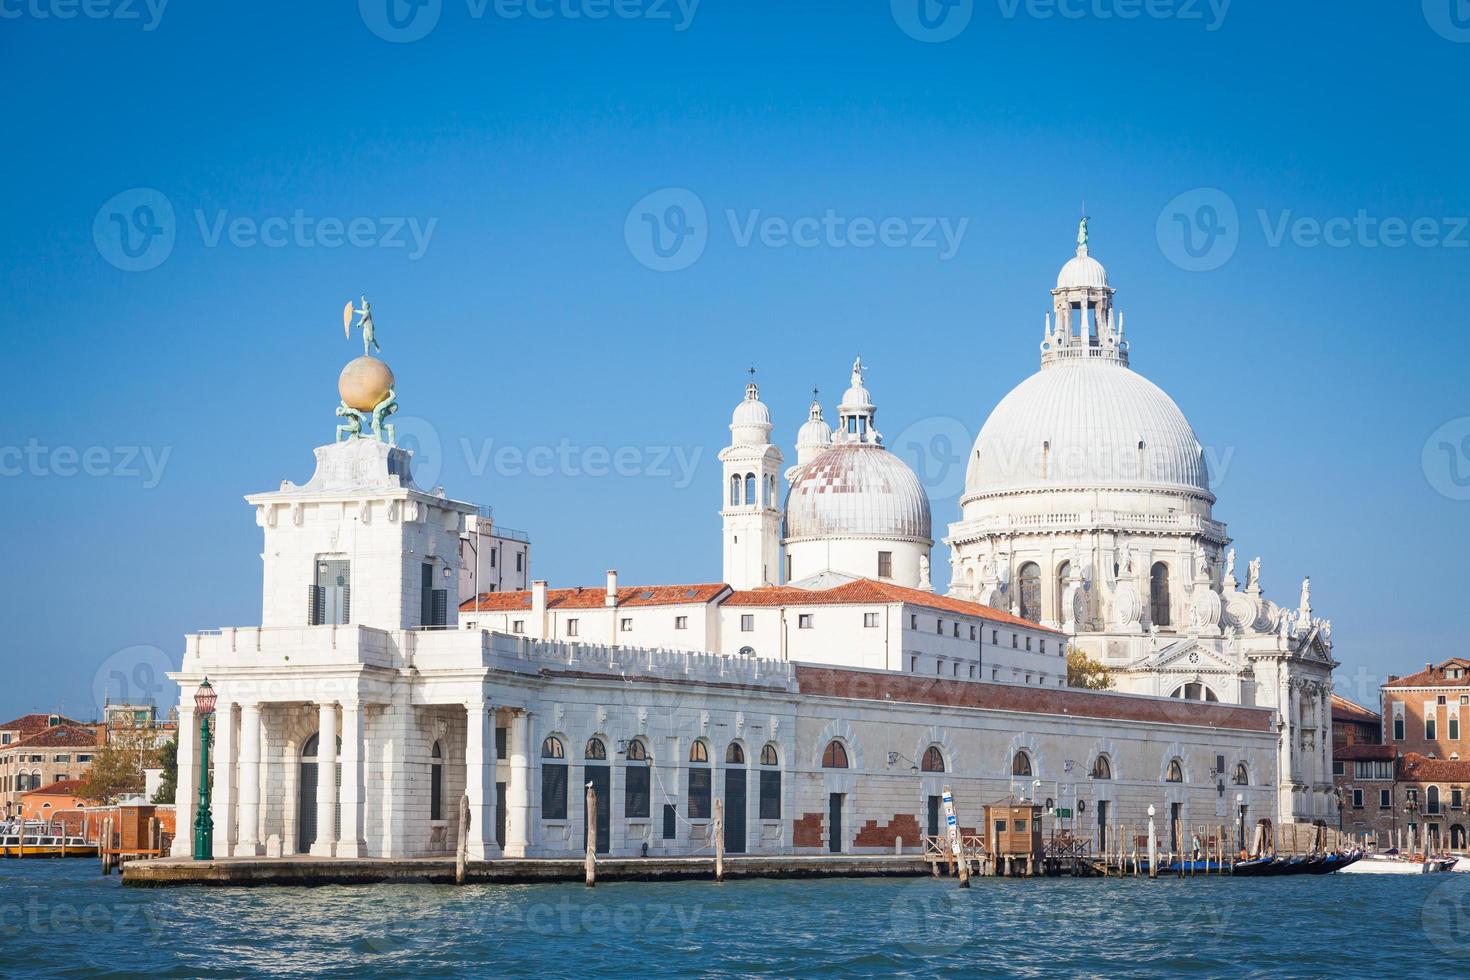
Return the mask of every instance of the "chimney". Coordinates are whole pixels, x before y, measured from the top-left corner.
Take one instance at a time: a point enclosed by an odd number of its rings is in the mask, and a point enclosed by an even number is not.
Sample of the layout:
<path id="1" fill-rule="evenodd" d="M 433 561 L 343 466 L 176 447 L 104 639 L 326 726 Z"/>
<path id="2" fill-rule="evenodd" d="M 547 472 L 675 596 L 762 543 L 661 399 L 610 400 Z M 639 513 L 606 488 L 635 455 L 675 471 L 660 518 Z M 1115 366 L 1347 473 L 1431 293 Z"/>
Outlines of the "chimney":
<path id="1" fill-rule="evenodd" d="M 618 587 L 616 570 L 609 570 L 607 573 L 607 581 L 605 599 L 605 606 L 610 608 L 617 606 L 617 595 Z"/>
<path id="2" fill-rule="evenodd" d="M 1425 668 L 1426 673 L 1432 672 L 1433 668 L 1433 663 L 1426 663 Z"/>
<path id="3" fill-rule="evenodd" d="M 532 635 L 536 638 L 546 638 L 547 629 L 547 582 L 543 580 L 534 580 L 532 584 Z"/>

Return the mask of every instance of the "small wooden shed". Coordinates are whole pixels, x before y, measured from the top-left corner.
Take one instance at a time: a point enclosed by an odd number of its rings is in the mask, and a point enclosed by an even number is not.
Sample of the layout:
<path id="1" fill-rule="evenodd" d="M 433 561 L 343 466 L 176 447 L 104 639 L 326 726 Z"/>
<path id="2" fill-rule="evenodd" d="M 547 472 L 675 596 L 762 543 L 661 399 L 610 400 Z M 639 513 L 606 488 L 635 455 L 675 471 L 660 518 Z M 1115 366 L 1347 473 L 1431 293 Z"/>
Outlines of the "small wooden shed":
<path id="1" fill-rule="evenodd" d="M 1033 858 L 1039 861 L 1043 854 L 1042 819 L 1043 807 L 1027 802 L 1009 801 L 995 804 L 987 804 L 984 808 L 986 845 L 991 854 L 1000 858 Z"/>

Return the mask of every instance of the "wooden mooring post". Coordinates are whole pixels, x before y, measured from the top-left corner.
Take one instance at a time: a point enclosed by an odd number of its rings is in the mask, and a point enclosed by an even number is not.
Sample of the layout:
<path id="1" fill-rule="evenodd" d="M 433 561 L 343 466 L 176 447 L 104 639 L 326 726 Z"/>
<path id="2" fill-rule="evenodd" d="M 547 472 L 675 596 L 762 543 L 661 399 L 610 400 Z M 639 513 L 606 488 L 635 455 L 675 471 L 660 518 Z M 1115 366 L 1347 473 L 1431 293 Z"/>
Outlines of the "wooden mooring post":
<path id="1" fill-rule="evenodd" d="M 463 795 L 460 802 L 456 846 L 455 881 L 456 885 L 464 885 L 466 874 L 468 828 L 470 817 L 470 809 L 468 797 Z"/>
<path id="2" fill-rule="evenodd" d="M 715 882 L 722 882 L 724 878 L 724 849 L 723 832 L 724 826 L 723 801 L 716 799 L 714 805 L 713 835 L 715 878 Z"/>
<path id="3" fill-rule="evenodd" d="M 585 874 L 585 883 L 587 887 L 596 887 L 596 846 L 597 824 L 596 820 L 597 804 L 597 794 L 591 781 L 586 783 L 586 843 L 584 864 Z"/>

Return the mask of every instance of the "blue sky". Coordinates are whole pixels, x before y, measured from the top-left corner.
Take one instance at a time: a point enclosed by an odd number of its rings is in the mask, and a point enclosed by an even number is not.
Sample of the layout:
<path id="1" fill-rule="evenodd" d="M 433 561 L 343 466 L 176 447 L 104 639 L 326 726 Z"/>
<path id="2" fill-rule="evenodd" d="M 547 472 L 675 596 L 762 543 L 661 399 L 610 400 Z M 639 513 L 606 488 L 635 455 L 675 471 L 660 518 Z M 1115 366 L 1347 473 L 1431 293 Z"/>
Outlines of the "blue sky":
<path id="1" fill-rule="evenodd" d="M 342 302 L 366 292 L 398 382 L 404 434 L 453 496 L 494 505 L 499 521 L 533 534 L 535 573 L 557 585 L 597 582 L 608 567 L 637 583 L 718 578 L 719 449 L 750 364 L 790 446 L 815 383 L 831 406 L 861 352 L 890 442 L 925 471 L 938 528 L 957 517 L 958 458 L 1004 392 L 1034 370 L 1048 288 L 1070 249 L 1083 200 L 1127 320 L 1135 367 L 1174 396 L 1214 458 L 1219 506 L 1243 555 L 1263 554 L 1266 589 L 1287 602 L 1310 573 L 1318 612 L 1333 618 L 1344 693 L 1370 699 L 1378 677 L 1457 653 L 1470 488 L 1470 329 L 1466 328 L 1469 6 L 1459 0 L 1306 4 L 1155 2 L 982 0 L 917 11 L 916 0 L 808 3 L 460 0 L 335 3 L 100 4 L 81 17 L 63 0 L 0 3 L 0 74 L 9 93 L 1 168 L 0 315 L 8 389 L 0 436 L 5 552 L 0 630 L 10 669 L 0 716 L 56 706 L 86 716 L 108 683 L 172 701 L 156 672 L 179 660 L 184 632 L 259 621 L 259 531 L 241 495 L 310 476 L 312 447 L 333 437 L 336 373 L 355 348 L 338 334 Z M 674 239 L 672 203 L 703 209 L 702 233 Z M 642 213 L 664 218 L 668 259 L 638 235 Z M 821 229 L 796 244 L 781 228 Z"/>

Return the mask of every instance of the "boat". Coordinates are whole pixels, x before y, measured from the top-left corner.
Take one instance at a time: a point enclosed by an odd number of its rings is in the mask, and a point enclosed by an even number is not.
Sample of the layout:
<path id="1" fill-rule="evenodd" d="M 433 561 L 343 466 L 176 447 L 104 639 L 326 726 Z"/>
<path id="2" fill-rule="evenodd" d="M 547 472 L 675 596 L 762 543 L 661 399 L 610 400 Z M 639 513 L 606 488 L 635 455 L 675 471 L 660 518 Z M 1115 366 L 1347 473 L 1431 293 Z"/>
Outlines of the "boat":
<path id="1" fill-rule="evenodd" d="M 1415 875 L 1448 872 L 1454 865 L 1454 859 L 1410 857 L 1406 857 L 1395 850 L 1365 854 L 1349 866 L 1341 868 L 1342 873 Z"/>
<path id="2" fill-rule="evenodd" d="M 0 837 L 0 857 L 11 858 L 80 857 L 97 857 L 97 843 L 87 841 L 82 837 L 27 832 L 22 836 L 13 832 Z"/>

